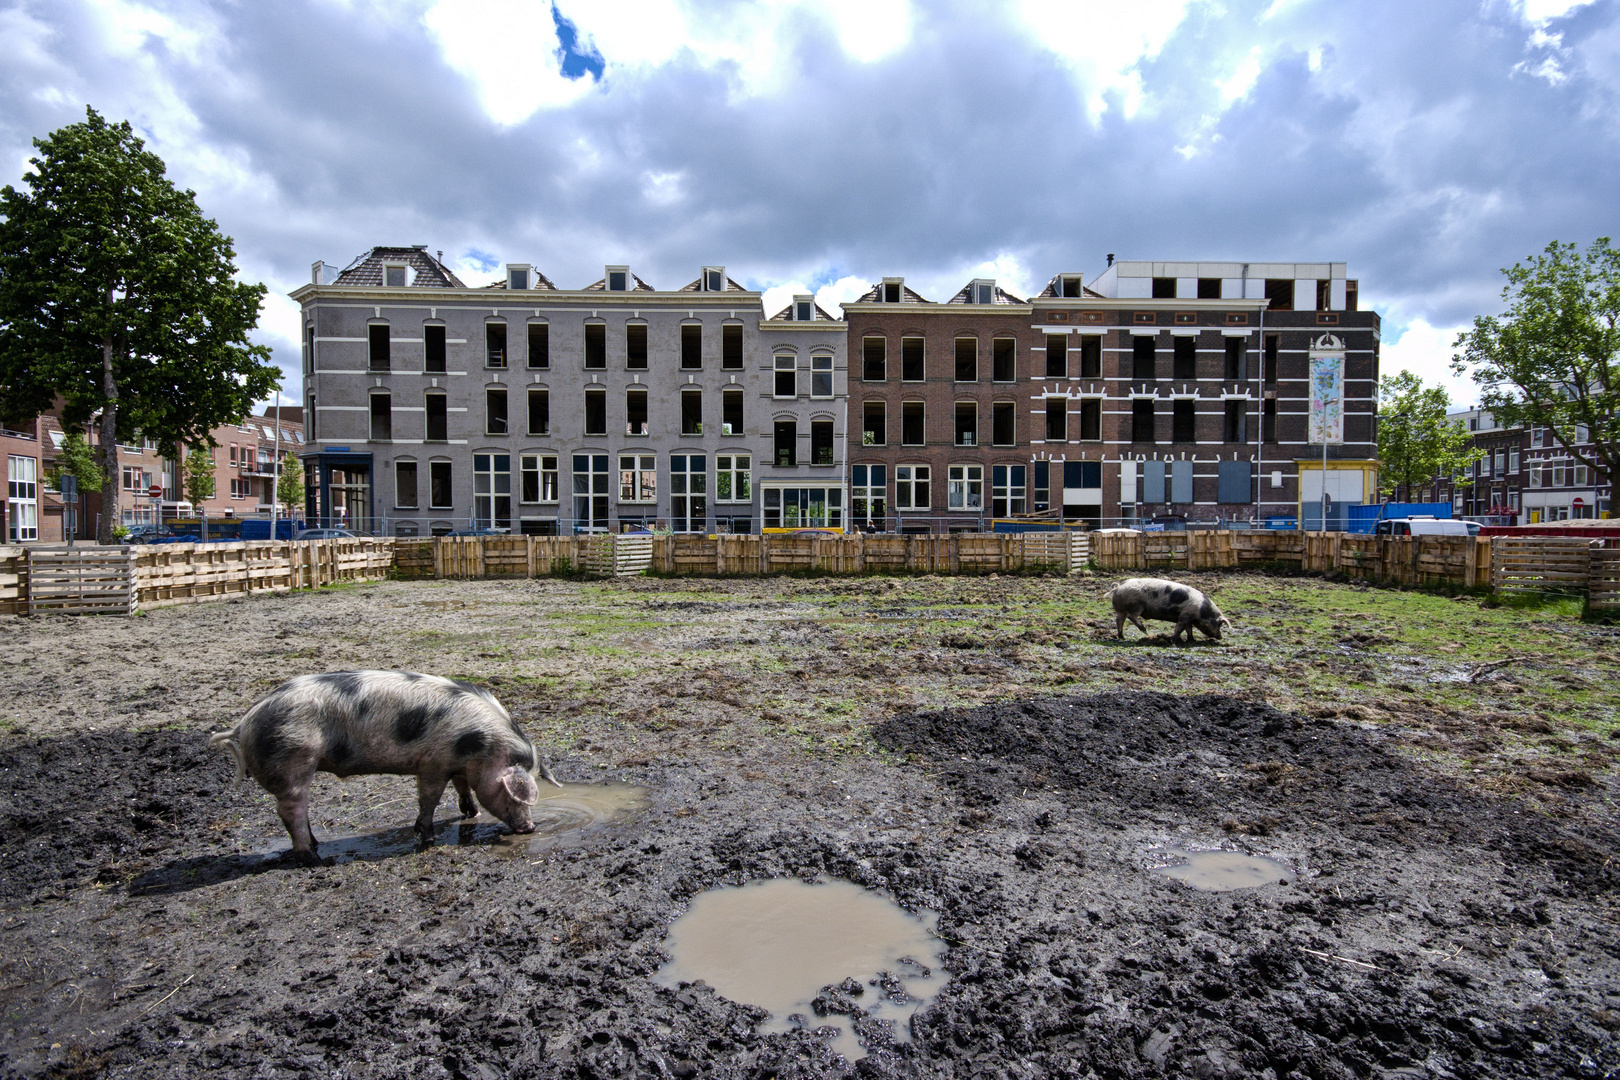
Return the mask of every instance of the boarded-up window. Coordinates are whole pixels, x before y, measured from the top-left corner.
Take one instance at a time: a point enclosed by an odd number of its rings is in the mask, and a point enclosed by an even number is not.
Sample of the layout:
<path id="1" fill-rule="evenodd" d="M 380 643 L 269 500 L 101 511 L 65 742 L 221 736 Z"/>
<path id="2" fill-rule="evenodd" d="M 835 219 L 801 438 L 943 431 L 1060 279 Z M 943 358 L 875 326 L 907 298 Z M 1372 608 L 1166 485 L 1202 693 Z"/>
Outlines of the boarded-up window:
<path id="1" fill-rule="evenodd" d="M 925 339 L 912 337 L 902 339 L 902 381 L 923 381 L 925 377 Z"/>
<path id="2" fill-rule="evenodd" d="M 1147 461 L 1142 463 L 1143 471 L 1143 488 L 1142 501 L 1148 503 L 1162 503 L 1167 501 L 1167 487 L 1166 483 L 1167 463 L 1163 461 Z"/>
<path id="3" fill-rule="evenodd" d="M 680 365 L 683 370 L 699 369 L 702 365 L 702 326 L 697 324 L 682 324 L 681 329 L 681 354 Z"/>
<path id="4" fill-rule="evenodd" d="M 1193 499 L 1193 462 L 1189 460 L 1170 461 L 1170 503 L 1191 503 Z"/>
<path id="5" fill-rule="evenodd" d="M 1220 461 L 1218 465 L 1218 501 L 1223 504 L 1246 503 L 1251 502 L 1251 461 Z"/>
<path id="6" fill-rule="evenodd" d="M 645 370 L 648 366 L 648 329 L 646 324 L 633 324 L 626 325 L 626 357 L 628 369 Z"/>

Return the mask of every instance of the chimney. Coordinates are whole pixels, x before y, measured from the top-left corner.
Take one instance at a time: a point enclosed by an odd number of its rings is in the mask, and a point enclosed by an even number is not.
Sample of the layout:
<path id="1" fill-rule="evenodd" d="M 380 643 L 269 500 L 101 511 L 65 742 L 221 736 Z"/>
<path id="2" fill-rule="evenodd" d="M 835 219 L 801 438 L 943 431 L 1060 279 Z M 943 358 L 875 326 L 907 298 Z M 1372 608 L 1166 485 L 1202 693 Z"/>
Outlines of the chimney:
<path id="1" fill-rule="evenodd" d="M 1106 257 L 1107 259 L 1107 266 L 1112 266 L 1114 262 L 1115 258 L 1114 253 L 1108 253 Z"/>

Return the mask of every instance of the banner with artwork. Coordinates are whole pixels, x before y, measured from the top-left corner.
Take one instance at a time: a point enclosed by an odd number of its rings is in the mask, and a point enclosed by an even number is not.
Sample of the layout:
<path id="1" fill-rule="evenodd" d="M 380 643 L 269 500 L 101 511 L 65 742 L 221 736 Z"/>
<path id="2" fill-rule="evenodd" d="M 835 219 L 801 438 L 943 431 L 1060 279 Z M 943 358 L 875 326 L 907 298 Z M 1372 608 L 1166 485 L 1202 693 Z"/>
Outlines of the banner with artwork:
<path id="1" fill-rule="evenodd" d="M 1312 444 L 1342 444 L 1344 440 L 1344 373 L 1345 355 L 1342 350 L 1320 351 L 1313 350 L 1310 356 L 1310 393 L 1308 419 L 1308 442 Z"/>

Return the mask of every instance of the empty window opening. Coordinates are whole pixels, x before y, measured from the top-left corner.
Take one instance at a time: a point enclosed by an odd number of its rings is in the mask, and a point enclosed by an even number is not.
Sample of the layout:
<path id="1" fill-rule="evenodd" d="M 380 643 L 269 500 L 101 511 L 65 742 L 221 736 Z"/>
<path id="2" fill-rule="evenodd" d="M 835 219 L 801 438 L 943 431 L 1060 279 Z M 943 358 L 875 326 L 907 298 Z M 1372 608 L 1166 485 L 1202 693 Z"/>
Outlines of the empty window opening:
<path id="1" fill-rule="evenodd" d="M 1197 298 L 1201 300 L 1208 299 L 1221 300 L 1222 290 L 1221 278 L 1198 278 L 1197 283 Z"/>
<path id="2" fill-rule="evenodd" d="M 792 398 L 797 396 L 797 364 L 796 357 L 791 355 L 777 355 L 774 360 L 774 372 L 773 395 L 779 398 Z"/>
<path id="3" fill-rule="evenodd" d="M 702 390 L 688 388 L 681 391 L 681 434 L 686 435 L 699 435 L 703 434 L 702 413 Z"/>
<path id="4" fill-rule="evenodd" d="M 1225 338 L 1225 377 L 1228 382 L 1240 382 L 1246 380 L 1246 339 L 1239 337 Z"/>
<path id="5" fill-rule="evenodd" d="M 584 365 L 587 369 L 606 369 L 606 348 L 605 335 L 606 327 L 604 323 L 586 323 L 585 328 L 584 344 L 585 348 Z"/>
<path id="6" fill-rule="evenodd" d="M 883 282 L 883 301 L 889 303 L 897 303 L 901 302 L 902 296 L 902 282 Z"/>
<path id="7" fill-rule="evenodd" d="M 445 394 L 429 392 L 425 396 L 425 437 L 427 441 L 443 442 L 448 440 L 447 407 L 447 398 Z"/>
<path id="8" fill-rule="evenodd" d="M 527 329 L 528 346 L 527 357 L 527 366 L 532 369 L 549 369 L 549 325 L 545 323 L 529 323 Z"/>
<path id="9" fill-rule="evenodd" d="M 314 374 L 315 368 L 316 342 L 315 329 L 312 325 L 306 328 L 303 360 L 304 364 L 304 374 L 309 375 Z"/>
<path id="10" fill-rule="evenodd" d="M 1178 399 L 1173 402 L 1172 429 L 1172 441 L 1178 443 L 1191 443 L 1195 441 L 1195 402 L 1191 399 Z"/>
<path id="11" fill-rule="evenodd" d="M 1348 280 L 1346 283 L 1346 310 L 1351 312 L 1358 310 L 1358 292 L 1359 284 L 1357 280 Z"/>
<path id="12" fill-rule="evenodd" d="M 1067 378 L 1067 335 L 1054 335 L 1047 335 L 1046 346 L 1045 376 L 1049 378 Z"/>
<path id="13" fill-rule="evenodd" d="M 429 463 L 430 509 L 447 509 L 453 507 L 452 494 L 452 463 L 445 461 L 435 461 Z"/>
<path id="14" fill-rule="evenodd" d="M 1016 340 L 1011 338 L 994 338 L 992 344 L 992 379 L 998 382 L 1016 382 Z"/>
<path id="15" fill-rule="evenodd" d="M 1178 337 L 1173 339 L 1173 379 L 1180 381 L 1193 380 L 1197 379 L 1196 348 L 1196 339 L 1191 337 Z"/>
<path id="16" fill-rule="evenodd" d="M 606 388 L 586 388 L 585 393 L 584 434 L 588 436 L 592 435 L 603 436 L 607 435 L 606 406 Z"/>
<path id="17" fill-rule="evenodd" d="M 626 369 L 645 370 L 648 366 L 648 327 L 644 324 L 631 323 L 626 326 Z"/>
<path id="18" fill-rule="evenodd" d="M 370 406 L 370 439 L 374 441 L 387 441 L 392 439 L 391 422 L 391 395 L 387 393 L 372 393 L 369 398 Z"/>
<path id="19" fill-rule="evenodd" d="M 1136 443 L 1151 443 L 1155 441 L 1155 404 L 1152 398 L 1139 398 L 1132 401 L 1132 441 Z"/>
<path id="20" fill-rule="evenodd" d="M 1101 399 L 1094 398 L 1082 399 L 1080 417 L 1080 440 L 1085 441 L 1100 441 L 1102 437 L 1101 432 Z"/>
<path id="21" fill-rule="evenodd" d="M 1319 278 L 1316 282 L 1315 299 L 1315 311 L 1327 311 L 1331 309 L 1331 280 Z"/>
<path id="22" fill-rule="evenodd" d="M 863 339 L 862 348 L 863 361 L 862 380 L 880 382 L 886 380 L 886 339 L 881 337 L 868 337 Z"/>
<path id="23" fill-rule="evenodd" d="M 486 388 L 486 433 L 497 434 L 503 435 L 508 433 L 507 391 L 503 388 Z"/>
<path id="24" fill-rule="evenodd" d="M 997 402 L 992 404 L 992 444 L 1002 446 L 1014 445 L 1016 440 L 1016 404 L 1011 402 Z"/>
<path id="25" fill-rule="evenodd" d="M 925 339 L 918 337 L 902 338 L 902 381 L 920 382 L 925 380 Z"/>
<path id="26" fill-rule="evenodd" d="M 492 368 L 505 368 L 507 364 L 507 328 L 505 323 L 486 323 L 486 366 Z"/>
<path id="27" fill-rule="evenodd" d="M 368 328 L 368 367 L 371 372 L 388 372 L 390 368 L 390 327 L 385 324 L 370 324 Z"/>
<path id="28" fill-rule="evenodd" d="M 527 392 L 527 434 L 532 435 L 549 435 L 549 391 L 545 389 L 531 388 Z"/>
<path id="29" fill-rule="evenodd" d="M 1273 443 L 1277 442 L 1276 429 L 1276 423 L 1277 415 L 1275 399 L 1268 399 L 1264 401 L 1262 416 L 1262 437 L 1264 442 Z"/>
<path id="30" fill-rule="evenodd" d="M 797 465 L 796 445 L 797 441 L 797 425 L 795 420 L 774 422 L 774 462 L 777 467 L 792 467 Z"/>
<path id="31" fill-rule="evenodd" d="M 821 466 L 834 464 L 834 424 L 830 421 L 812 421 L 810 425 L 810 440 L 811 464 Z"/>
<path id="32" fill-rule="evenodd" d="M 731 437 L 741 437 L 744 433 L 744 391 L 739 388 L 722 389 L 722 424 L 721 435 Z"/>
<path id="33" fill-rule="evenodd" d="M 925 444 L 925 406 L 923 402 L 903 402 L 902 407 L 902 445 L 920 446 Z"/>
<path id="34" fill-rule="evenodd" d="M 403 509 L 418 509 L 418 492 L 417 463 L 413 461 L 395 461 L 395 507 Z"/>
<path id="35" fill-rule="evenodd" d="M 423 329 L 425 352 L 425 372 L 430 373 L 446 373 L 446 327 L 442 325 L 425 325 Z"/>
<path id="36" fill-rule="evenodd" d="M 957 402 L 955 408 L 955 445 L 967 447 L 978 445 L 977 428 L 977 404 L 973 402 Z"/>
<path id="37" fill-rule="evenodd" d="M 740 370 L 744 367 L 743 352 L 743 328 L 739 325 L 722 325 L 722 370 Z"/>
<path id="38" fill-rule="evenodd" d="M 1265 279 L 1264 294 L 1270 311 L 1290 311 L 1294 310 L 1295 290 L 1295 283 L 1293 279 Z"/>
<path id="39" fill-rule="evenodd" d="M 1068 404 L 1067 398 L 1048 398 L 1045 403 L 1046 409 L 1046 442 L 1067 442 L 1068 438 L 1067 422 Z"/>
<path id="40" fill-rule="evenodd" d="M 1278 380 L 1279 352 L 1279 335 L 1266 335 L 1264 345 L 1264 383 L 1269 384 L 1276 384 Z"/>
<path id="41" fill-rule="evenodd" d="M 1083 294 L 1083 283 L 1080 276 L 1064 276 L 1061 280 L 1060 295 L 1064 298 L 1080 298 Z"/>
<path id="42" fill-rule="evenodd" d="M 1243 443 L 1247 441 L 1247 403 L 1242 400 L 1226 400 L 1225 407 L 1224 440 L 1229 443 Z"/>
<path id="43" fill-rule="evenodd" d="M 1098 336 L 1086 336 L 1081 338 L 1080 351 L 1080 379 L 1101 379 L 1102 339 Z"/>
<path id="44" fill-rule="evenodd" d="M 1155 361 L 1156 341 L 1154 337 L 1146 336 L 1137 336 L 1132 339 L 1133 351 L 1132 380 L 1137 381 L 1152 381 L 1156 379 Z"/>
<path id="45" fill-rule="evenodd" d="M 626 391 L 626 435 L 642 436 L 648 434 L 648 391 L 644 388 L 631 388 Z"/>
<path id="46" fill-rule="evenodd" d="M 834 356 L 823 354 L 811 356 L 811 398 L 832 398 L 834 394 Z"/>
<path id="47" fill-rule="evenodd" d="M 700 369 L 702 365 L 702 326 L 697 324 L 683 324 L 681 328 L 680 349 L 680 367 L 684 370 Z"/>
<path id="48" fill-rule="evenodd" d="M 863 405 L 863 427 L 862 444 L 866 446 L 881 446 L 887 444 L 886 429 L 886 402 L 880 401 L 866 401 Z"/>
<path id="49" fill-rule="evenodd" d="M 1171 277 L 1154 277 L 1152 281 L 1152 299 L 1174 299 L 1176 295 L 1176 279 Z"/>
<path id="50" fill-rule="evenodd" d="M 955 342 L 955 381 L 976 381 L 978 377 L 977 360 L 977 338 L 958 338 Z"/>

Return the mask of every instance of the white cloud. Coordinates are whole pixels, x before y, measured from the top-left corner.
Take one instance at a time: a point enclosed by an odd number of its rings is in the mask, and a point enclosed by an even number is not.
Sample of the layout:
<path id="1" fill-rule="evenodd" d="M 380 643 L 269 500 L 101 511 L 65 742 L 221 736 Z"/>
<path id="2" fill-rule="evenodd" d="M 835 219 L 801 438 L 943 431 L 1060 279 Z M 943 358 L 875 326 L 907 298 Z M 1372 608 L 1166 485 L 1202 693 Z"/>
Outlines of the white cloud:
<path id="1" fill-rule="evenodd" d="M 910 41 L 912 18 L 909 0 L 824 0 L 826 15 L 833 21 L 840 44 L 847 55 L 862 62 L 874 62 L 901 49 Z"/>
<path id="2" fill-rule="evenodd" d="M 1565 16 L 1577 8 L 1587 6 L 1593 0 L 1517 0 L 1515 5 L 1525 20 L 1533 24 L 1541 25 L 1551 20 Z"/>
<path id="3" fill-rule="evenodd" d="M 596 83 L 589 77 L 570 79 L 563 76 L 558 56 L 556 31 L 549 5 L 525 0 L 440 0 L 421 19 L 438 44 L 446 63 L 472 85 L 486 114 L 499 125 L 508 126 L 520 123 L 539 110 L 570 104 L 591 91 Z"/>
<path id="4" fill-rule="evenodd" d="M 1384 338 L 1380 352 L 1380 375 L 1387 375 L 1409 370 L 1430 384 L 1439 383 L 1445 386 L 1455 408 L 1468 407 L 1477 401 L 1478 388 L 1469 377 L 1453 375 L 1450 365 L 1456 339 L 1469 326 L 1435 327 L 1421 316 L 1401 327 L 1397 337 L 1389 333 L 1395 324 L 1386 321 Z"/>
<path id="5" fill-rule="evenodd" d="M 1261 70 L 1261 46 L 1255 45 L 1239 63 L 1231 76 L 1218 84 L 1223 103 L 1230 104 L 1246 96 L 1257 81 Z"/>
<path id="6" fill-rule="evenodd" d="M 1132 118 L 1142 105 L 1143 89 L 1138 66 L 1141 60 L 1156 56 L 1185 17 L 1189 0 L 1140 0 L 1122 5 L 1105 0 L 1022 0 L 1020 11 L 1026 27 L 1040 45 L 1063 59 L 1071 68 L 1084 93 L 1087 111 L 1094 122 L 1108 109 L 1108 94 L 1118 94 L 1123 115 Z"/>
<path id="7" fill-rule="evenodd" d="M 864 277 L 846 276 L 819 289 L 815 292 L 816 302 L 827 312 L 837 318 L 842 318 L 841 303 L 853 302 L 870 289 L 873 283 Z"/>

